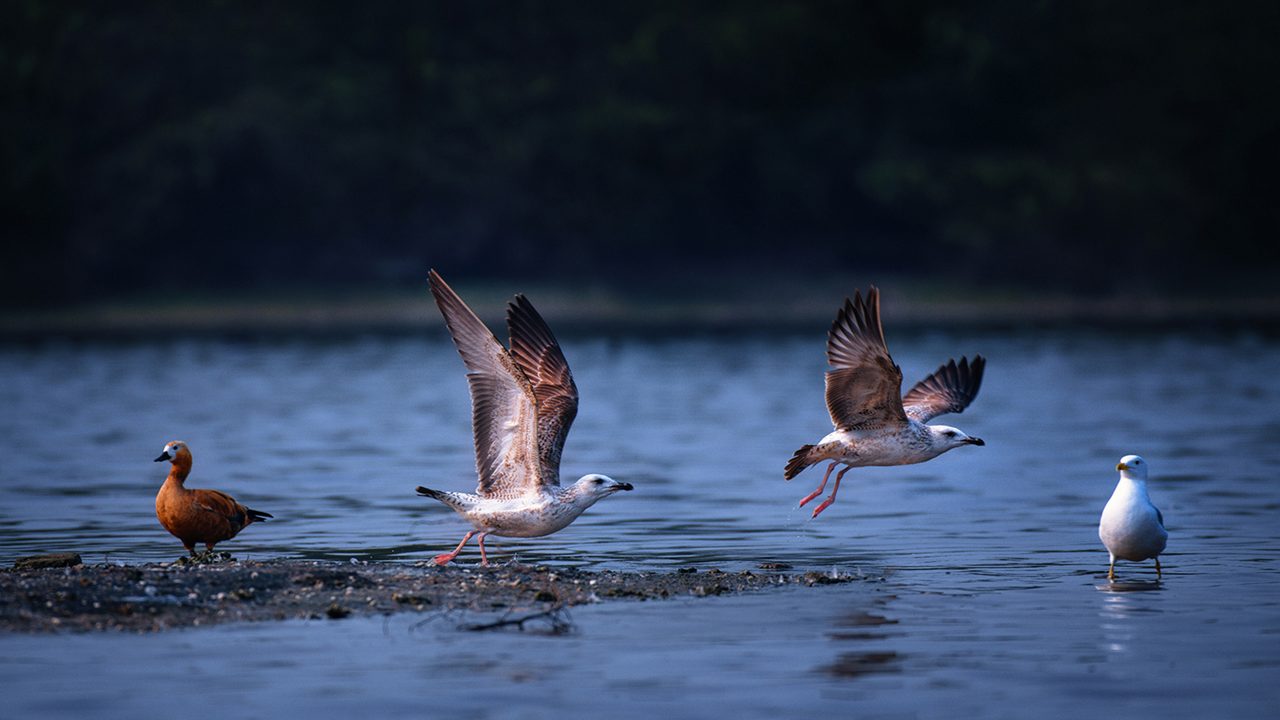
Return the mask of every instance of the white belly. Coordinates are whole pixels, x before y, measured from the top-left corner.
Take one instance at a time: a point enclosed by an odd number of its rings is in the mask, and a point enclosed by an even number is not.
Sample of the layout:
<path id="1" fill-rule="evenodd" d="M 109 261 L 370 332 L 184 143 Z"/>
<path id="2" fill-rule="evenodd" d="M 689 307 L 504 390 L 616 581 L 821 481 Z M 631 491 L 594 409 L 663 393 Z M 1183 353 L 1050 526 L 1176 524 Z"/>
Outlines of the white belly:
<path id="1" fill-rule="evenodd" d="M 487 501 L 461 514 L 478 530 L 494 535 L 512 537 L 537 537 L 551 534 L 569 525 L 579 514 L 573 506 L 548 500 L 533 502 L 522 500 Z"/>
<path id="2" fill-rule="evenodd" d="M 1158 556 L 1165 548 L 1167 541 L 1167 532 L 1160 524 L 1155 509 L 1150 505 L 1131 502 L 1124 498 L 1113 498 L 1104 509 L 1099 527 L 1099 536 L 1107 550 L 1117 558 L 1132 561 L 1140 561 Z"/>

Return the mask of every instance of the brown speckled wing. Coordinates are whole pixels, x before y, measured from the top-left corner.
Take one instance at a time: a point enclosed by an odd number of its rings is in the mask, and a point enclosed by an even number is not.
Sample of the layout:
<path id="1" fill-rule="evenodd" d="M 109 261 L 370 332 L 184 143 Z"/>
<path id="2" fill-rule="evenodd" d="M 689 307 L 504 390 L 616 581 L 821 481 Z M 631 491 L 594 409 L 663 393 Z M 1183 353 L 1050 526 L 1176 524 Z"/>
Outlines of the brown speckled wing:
<path id="1" fill-rule="evenodd" d="M 561 349 L 548 325 L 524 295 L 517 295 L 508 307 L 507 321 L 510 334 L 511 355 L 531 386 L 535 399 L 537 423 L 537 441 L 542 482 L 547 485 L 558 485 L 561 453 L 568 433 L 577 412 L 579 396 L 570 369 Z"/>
<path id="2" fill-rule="evenodd" d="M 433 269 L 429 275 L 430 288 L 467 369 L 473 408 L 473 427 L 478 481 L 477 494 L 487 497 L 509 497 L 522 494 L 541 481 L 538 447 L 535 397 L 531 385 L 507 350 L 475 314 Z"/>
<path id="3" fill-rule="evenodd" d="M 831 419 L 838 430 L 870 429 L 908 422 L 900 397 L 902 377 L 900 369 L 892 360 L 885 343 L 880 318 L 878 289 L 872 286 L 865 299 L 856 291 L 853 300 L 846 299 L 829 333 L 827 350 L 828 362 L 834 368 L 826 373 L 826 400 Z"/>
<path id="4" fill-rule="evenodd" d="M 950 413 L 961 413 L 976 397 L 980 388 L 985 367 L 985 358 L 977 354 L 971 363 L 963 356 L 958 364 L 954 358 L 917 384 L 904 396 L 903 402 L 907 416 L 920 422 L 925 422 L 940 415 Z"/>

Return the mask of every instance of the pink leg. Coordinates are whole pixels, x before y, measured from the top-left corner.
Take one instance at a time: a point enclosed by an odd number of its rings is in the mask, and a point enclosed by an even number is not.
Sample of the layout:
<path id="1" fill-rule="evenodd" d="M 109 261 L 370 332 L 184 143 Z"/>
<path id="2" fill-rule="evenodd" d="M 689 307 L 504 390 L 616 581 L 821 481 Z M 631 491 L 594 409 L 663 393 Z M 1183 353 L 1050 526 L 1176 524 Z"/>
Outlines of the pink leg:
<path id="1" fill-rule="evenodd" d="M 484 541 L 487 533 L 480 533 L 477 538 L 482 560 L 481 565 L 486 567 L 488 564 Z"/>
<path id="2" fill-rule="evenodd" d="M 817 489 L 802 499 L 799 504 L 799 507 L 803 507 L 807 503 L 822 493 L 829 478 L 837 463 L 832 462 L 827 469 L 823 479 Z"/>
<path id="3" fill-rule="evenodd" d="M 814 510 L 812 517 L 816 518 L 819 514 L 834 502 L 843 476 L 852 468 L 848 465 L 837 474 L 832 494 L 818 506 Z"/>
<path id="4" fill-rule="evenodd" d="M 438 565 L 442 566 L 447 564 L 456 558 L 466 544 L 475 533 L 474 530 L 468 532 L 456 548 L 450 553 L 441 554 L 434 557 L 434 562 Z"/>

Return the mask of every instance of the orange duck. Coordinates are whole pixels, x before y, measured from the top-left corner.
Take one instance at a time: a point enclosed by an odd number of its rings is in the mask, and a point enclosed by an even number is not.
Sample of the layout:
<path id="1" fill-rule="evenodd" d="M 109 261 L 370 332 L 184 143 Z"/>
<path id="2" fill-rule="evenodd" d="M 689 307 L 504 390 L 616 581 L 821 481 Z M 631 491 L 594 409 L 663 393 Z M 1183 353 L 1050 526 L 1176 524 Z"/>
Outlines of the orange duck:
<path id="1" fill-rule="evenodd" d="M 245 527 L 256 521 L 274 517 L 267 513 L 248 508 L 223 492 L 207 489 L 187 489 L 184 483 L 192 468 L 192 453 L 183 441 L 174 441 L 167 444 L 155 462 L 172 461 L 172 467 L 156 498 L 156 514 L 162 526 L 181 541 L 192 556 L 196 556 L 195 543 L 204 543 L 208 552 L 212 551 L 215 544 L 233 538 Z"/>

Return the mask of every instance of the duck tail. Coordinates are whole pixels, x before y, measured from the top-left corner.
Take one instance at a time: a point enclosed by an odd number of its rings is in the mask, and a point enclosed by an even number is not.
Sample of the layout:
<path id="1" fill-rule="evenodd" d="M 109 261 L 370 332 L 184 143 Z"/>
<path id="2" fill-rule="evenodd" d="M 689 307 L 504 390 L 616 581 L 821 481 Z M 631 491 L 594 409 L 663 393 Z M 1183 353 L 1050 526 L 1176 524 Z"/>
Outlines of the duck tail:
<path id="1" fill-rule="evenodd" d="M 807 444 L 799 448 L 785 466 L 784 479 L 788 481 L 799 474 L 808 467 L 819 460 L 816 458 L 811 458 L 810 454 L 815 445 Z"/>
<path id="2" fill-rule="evenodd" d="M 246 507 L 245 509 L 250 521 L 261 521 L 275 517 L 272 515 L 265 512 L 252 509 Z"/>

